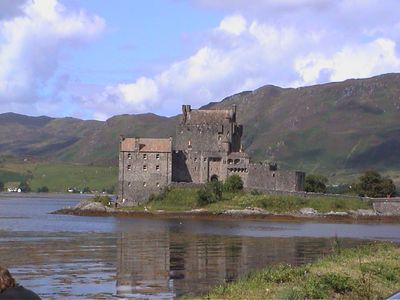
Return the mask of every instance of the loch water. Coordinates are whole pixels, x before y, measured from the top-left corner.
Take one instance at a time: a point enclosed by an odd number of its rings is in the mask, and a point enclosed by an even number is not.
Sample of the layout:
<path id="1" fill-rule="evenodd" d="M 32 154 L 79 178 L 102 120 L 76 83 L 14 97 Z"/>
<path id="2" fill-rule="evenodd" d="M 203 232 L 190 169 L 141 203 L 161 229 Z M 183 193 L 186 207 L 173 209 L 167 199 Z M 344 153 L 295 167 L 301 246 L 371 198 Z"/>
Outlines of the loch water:
<path id="1" fill-rule="evenodd" d="M 49 214 L 60 208 L 74 205 L 80 200 L 76 197 L 49 195 L 45 197 L 0 196 L 0 265 L 8 267 L 18 282 L 40 294 L 45 299 L 169 299 L 177 296 L 201 294 L 220 283 L 231 281 L 254 270 L 280 263 L 295 265 L 306 263 L 331 252 L 337 237 L 344 248 L 374 240 L 389 240 L 400 244 L 400 224 L 362 224 L 266 221 L 154 219 L 123 217 L 89 217 Z"/>

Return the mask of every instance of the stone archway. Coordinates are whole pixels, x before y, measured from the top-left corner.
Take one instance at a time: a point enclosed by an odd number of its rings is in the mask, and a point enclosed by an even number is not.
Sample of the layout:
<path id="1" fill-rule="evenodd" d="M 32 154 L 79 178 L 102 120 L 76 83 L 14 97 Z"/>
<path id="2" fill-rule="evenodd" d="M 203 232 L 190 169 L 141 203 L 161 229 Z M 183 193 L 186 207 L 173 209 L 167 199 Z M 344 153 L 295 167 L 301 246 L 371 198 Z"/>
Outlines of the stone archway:
<path id="1" fill-rule="evenodd" d="M 219 180 L 217 175 L 215 174 L 214 174 L 210 177 L 210 181 L 213 182 L 218 181 Z"/>

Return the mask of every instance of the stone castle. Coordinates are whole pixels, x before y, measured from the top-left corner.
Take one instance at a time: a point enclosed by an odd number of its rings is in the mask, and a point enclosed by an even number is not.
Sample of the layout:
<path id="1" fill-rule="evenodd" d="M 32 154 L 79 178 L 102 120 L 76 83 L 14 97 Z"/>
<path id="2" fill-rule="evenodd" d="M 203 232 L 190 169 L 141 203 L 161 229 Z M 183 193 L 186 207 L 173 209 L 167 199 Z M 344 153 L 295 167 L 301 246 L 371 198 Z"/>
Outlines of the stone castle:
<path id="1" fill-rule="evenodd" d="M 166 187 L 174 183 L 189 183 L 200 184 L 215 180 L 223 181 L 230 175 L 237 174 L 242 178 L 245 188 L 263 191 L 304 191 L 305 173 L 278 170 L 276 164 L 251 163 L 249 155 L 243 151 L 241 141 L 243 126 L 236 123 L 236 105 L 228 110 L 217 110 L 191 109 L 191 105 L 183 105 L 181 120 L 176 129 L 176 138 L 174 142 L 171 138 L 129 138 L 121 137 L 119 153 L 119 191 L 118 202 L 122 205 L 136 205 L 146 202 L 150 196 L 159 193 Z"/>

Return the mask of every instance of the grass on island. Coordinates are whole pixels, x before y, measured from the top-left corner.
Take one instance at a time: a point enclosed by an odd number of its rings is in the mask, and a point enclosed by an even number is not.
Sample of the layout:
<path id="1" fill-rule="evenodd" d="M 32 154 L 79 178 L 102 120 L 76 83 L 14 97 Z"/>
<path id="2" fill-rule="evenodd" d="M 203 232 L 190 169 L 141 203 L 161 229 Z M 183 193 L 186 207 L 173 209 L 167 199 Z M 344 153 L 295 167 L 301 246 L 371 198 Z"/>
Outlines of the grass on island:
<path id="1" fill-rule="evenodd" d="M 336 253 L 309 264 L 297 267 L 286 265 L 273 266 L 260 271 L 253 272 L 235 282 L 218 286 L 208 294 L 197 298 L 199 299 L 290 299 L 294 300 L 305 299 L 358 299 L 362 300 L 383 299 L 400 288 L 400 249 L 398 245 L 387 243 L 378 243 L 345 250 L 337 249 Z"/>
<path id="2" fill-rule="evenodd" d="M 222 200 L 203 206 L 197 205 L 197 188 L 178 187 L 174 187 L 167 190 L 144 205 L 136 207 L 123 209 L 142 210 L 146 209 L 150 211 L 155 211 L 160 210 L 180 212 L 198 208 L 203 208 L 212 211 L 221 211 L 229 209 L 261 208 L 274 213 L 280 213 L 293 212 L 306 207 L 312 208 L 321 213 L 333 211 L 339 211 L 346 212 L 351 210 L 364 209 L 372 209 L 371 203 L 358 199 L 333 197 L 325 196 L 308 198 L 300 196 L 277 195 L 255 194 L 240 192 L 235 193 L 227 192 L 223 192 L 222 196 Z"/>

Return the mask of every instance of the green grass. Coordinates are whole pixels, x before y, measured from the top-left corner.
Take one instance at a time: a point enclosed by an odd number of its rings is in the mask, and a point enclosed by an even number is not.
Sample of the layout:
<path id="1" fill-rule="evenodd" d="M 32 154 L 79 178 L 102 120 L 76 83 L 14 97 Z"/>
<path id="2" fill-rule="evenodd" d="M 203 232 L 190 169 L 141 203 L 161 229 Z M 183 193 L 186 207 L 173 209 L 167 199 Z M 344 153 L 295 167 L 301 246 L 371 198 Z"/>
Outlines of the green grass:
<path id="1" fill-rule="evenodd" d="M 257 272 L 251 273 L 233 283 L 218 286 L 208 294 L 197 299 L 382 299 L 399 289 L 400 283 L 400 249 L 398 245 L 387 243 L 380 243 L 361 246 L 353 249 L 346 249 L 309 264 L 298 267 L 287 265 L 281 265 L 273 266 Z"/>
<path id="2" fill-rule="evenodd" d="M 66 192 L 68 188 L 74 188 L 81 190 L 85 187 L 95 190 L 101 191 L 108 188 L 117 186 L 118 174 L 118 167 L 93 166 L 74 164 L 47 163 L 43 162 L 11 162 L 9 163 L 2 163 L 0 167 L 0 178 L 3 178 L 3 183 L 12 182 L 18 182 L 27 179 L 32 191 L 36 191 L 40 187 L 47 186 L 50 192 Z"/>
<path id="3" fill-rule="evenodd" d="M 212 211 L 220 211 L 228 209 L 242 209 L 250 207 L 255 207 L 264 209 L 270 212 L 279 213 L 284 213 L 297 211 L 302 208 L 309 207 L 314 209 L 322 213 L 333 211 L 345 211 L 361 209 L 368 209 L 372 208 L 370 203 L 357 199 L 332 197 L 324 196 L 312 198 L 308 198 L 296 196 L 256 195 L 242 192 L 236 193 L 230 193 L 224 192 L 221 201 L 209 204 L 201 207 L 197 205 L 196 198 L 198 188 L 178 188 L 171 188 L 161 195 L 155 198 L 144 205 L 137 207 L 127 209 L 143 210 L 145 205 L 149 211 L 161 210 L 170 211 L 185 211 L 197 208 L 203 208 Z"/>

